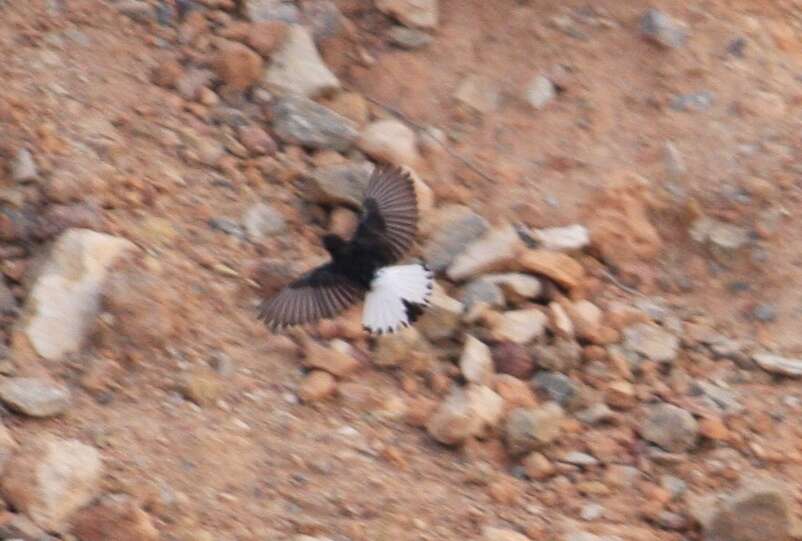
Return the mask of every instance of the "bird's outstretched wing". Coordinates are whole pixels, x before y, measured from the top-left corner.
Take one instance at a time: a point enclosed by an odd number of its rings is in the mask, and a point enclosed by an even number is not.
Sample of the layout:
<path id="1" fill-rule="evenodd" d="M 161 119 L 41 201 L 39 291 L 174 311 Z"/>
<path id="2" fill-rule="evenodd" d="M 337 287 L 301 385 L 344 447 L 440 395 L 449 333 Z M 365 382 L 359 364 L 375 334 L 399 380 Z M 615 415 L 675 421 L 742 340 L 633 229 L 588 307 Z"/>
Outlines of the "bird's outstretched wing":
<path id="1" fill-rule="evenodd" d="M 288 285 L 271 298 L 264 301 L 260 307 L 259 317 L 269 327 L 274 330 L 289 326 L 300 325 L 335 316 L 356 302 L 363 293 L 362 289 L 340 274 L 333 271 L 332 264 L 328 263 L 312 270 Z"/>
<path id="2" fill-rule="evenodd" d="M 418 212 L 417 199 L 413 180 L 407 172 L 397 167 L 377 167 L 372 174 L 363 202 L 363 214 L 353 239 L 354 243 L 361 244 L 380 243 L 376 248 L 386 250 L 391 259 L 388 263 L 399 260 L 409 249 L 415 237 L 417 230 Z"/>

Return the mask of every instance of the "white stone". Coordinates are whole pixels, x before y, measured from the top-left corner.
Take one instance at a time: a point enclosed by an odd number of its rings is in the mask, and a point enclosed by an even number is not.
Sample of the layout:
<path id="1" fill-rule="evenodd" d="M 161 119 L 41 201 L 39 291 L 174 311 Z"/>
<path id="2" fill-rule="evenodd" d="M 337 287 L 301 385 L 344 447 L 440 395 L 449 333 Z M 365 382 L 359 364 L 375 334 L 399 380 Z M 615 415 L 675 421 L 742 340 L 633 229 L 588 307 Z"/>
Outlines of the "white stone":
<path id="1" fill-rule="evenodd" d="M 494 373 L 494 367 L 490 348 L 480 340 L 470 335 L 466 335 L 465 343 L 460 360 L 460 367 L 463 377 L 468 381 L 472 383 L 483 384 L 488 384 Z"/>
<path id="2" fill-rule="evenodd" d="M 28 182 L 36 179 L 38 175 L 38 171 L 32 153 L 27 149 L 23 148 L 18 151 L 11 165 L 12 179 L 17 182 Z"/>
<path id="3" fill-rule="evenodd" d="M 541 244 L 541 248 L 554 251 L 576 251 L 581 250 L 590 244 L 590 236 L 587 228 L 578 224 L 568 226 L 539 229 L 533 231 L 533 238 Z"/>
<path id="4" fill-rule="evenodd" d="M 246 212 L 243 218 L 243 224 L 250 239 L 256 241 L 263 239 L 268 236 L 283 232 L 286 228 L 286 223 L 282 215 L 274 207 L 261 203 L 257 203 L 250 207 Z"/>
<path id="5" fill-rule="evenodd" d="M 365 127 L 358 142 L 359 148 L 368 155 L 377 160 L 384 161 L 400 166 L 404 165 L 414 169 L 420 164 L 420 157 L 417 146 L 417 138 L 415 132 L 404 123 L 394 119 L 383 119 L 373 122 Z"/>
<path id="6" fill-rule="evenodd" d="M 535 277 L 527 274 L 519 273 L 501 273 L 487 275 L 482 278 L 499 286 L 504 293 L 506 298 L 510 300 L 527 299 L 531 299 L 539 296 L 542 291 L 542 283 Z"/>
<path id="7" fill-rule="evenodd" d="M 454 336 L 460 325 L 460 320 L 464 310 L 464 305 L 456 299 L 447 295 L 439 285 L 435 282 L 429 306 L 416 324 L 417 329 L 430 340 L 438 340 Z"/>
<path id="8" fill-rule="evenodd" d="M 769 372 L 792 377 L 802 377 L 802 359 L 792 359 L 768 353 L 758 353 L 753 355 L 753 359 L 760 367 Z"/>
<path id="9" fill-rule="evenodd" d="M 274 92 L 284 94 L 299 94 L 306 97 L 313 98 L 340 88 L 340 82 L 324 63 L 317 50 L 312 37 L 304 27 L 299 25 L 290 25 L 285 39 L 281 46 L 272 56 L 272 60 L 265 73 L 264 82 L 268 89 Z"/>
<path id="10" fill-rule="evenodd" d="M 492 331 L 494 337 L 499 340 L 506 340 L 520 344 L 528 344 L 545 333 L 546 326 L 548 322 L 548 318 L 542 311 L 534 309 L 526 309 L 510 311 L 503 313 L 499 319 L 494 323 Z"/>
<path id="11" fill-rule="evenodd" d="M 512 266 L 516 258 L 523 249 L 523 244 L 515 228 L 508 224 L 490 230 L 479 239 L 470 244 L 463 253 L 457 256 L 447 270 L 448 277 L 455 281 L 459 281 L 474 277 L 484 273 L 499 270 Z"/>
<path id="12" fill-rule="evenodd" d="M 500 421 L 504 412 L 504 402 L 502 397 L 486 386 L 471 384 L 465 388 L 455 388 L 447 398 L 443 401 L 427 423 L 427 429 L 431 436 L 441 443 L 448 445 L 460 444 L 470 437 L 479 436 L 489 428 L 495 427 Z"/>
<path id="13" fill-rule="evenodd" d="M 383 12 L 393 16 L 406 26 L 428 29 L 432 29 L 437 27 L 439 22 L 439 4 L 438 0 L 375 0 L 375 4 L 378 9 Z"/>
<path id="14" fill-rule="evenodd" d="M 541 73 L 532 78 L 528 85 L 525 92 L 525 97 L 528 103 L 537 110 L 543 109 L 549 102 L 553 100 L 556 95 L 556 91 L 553 82 Z"/>
<path id="15" fill-rule="evenodd" d="M 500 102 L 500 93 L 498 87 L 491 81 L 484 77 L 472 74 L 464 78 L 457 88 L 454 94 L 454 98 L 460 103 L 466 106 L 470 109 L 478 113 L 483 114 L 491 113 L 497 110 Z"/>
<path id="16" fill-rule="evenodd" d="M 466 391 L 469 400 L 474 406 L 477 416 L 481 419 L 482 425 L 482 431 L 486 428 L 494 428 L 499 424 L 504 412 L 504 401 L 502 397 L 486 385 L 473 384 L 469 384 Z"/>
<path id="17" fill-rule="evenodd" d="M 522 534 L 508 529 L 489 527 L 484 527 L 482 531 L 482 541 L 530 541 L 529 538 Z"/>
<path id="18" fill-rule="evenodd" d="M 69 353 L 79 352 L 97 317 L 101 291 L 109 268 L 119 256 L 137 247 L 128 240 L 85 229 L 68 229 L 56 240 L 47 259 L 35 279 L 19 322 L 20 326 L 36 352 L 48 360 L 59 360 Z"/>
<path id="19" fill-rule="evenodd" d="M 96 449 L 76 440 L 65 440 L 50 436 L 45 436 L 30 441 L 23 445 L 9 462 L 2 480 L 2 491 L 5 498 L 15 509 L 28 515 L 38 525 L 49 532 L 62 532 L 67 528 L 70 517 L 78 510 L 90 502 L 99 492 L 103 466 L 100 455 Z"/>

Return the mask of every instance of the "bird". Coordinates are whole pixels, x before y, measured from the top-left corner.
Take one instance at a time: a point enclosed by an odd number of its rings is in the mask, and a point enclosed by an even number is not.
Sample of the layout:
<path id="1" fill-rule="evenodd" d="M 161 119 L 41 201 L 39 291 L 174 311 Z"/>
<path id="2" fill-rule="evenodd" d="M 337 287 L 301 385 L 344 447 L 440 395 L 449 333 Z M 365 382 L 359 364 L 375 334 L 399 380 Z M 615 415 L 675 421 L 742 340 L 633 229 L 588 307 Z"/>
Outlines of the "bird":
<path id="1" fill-rule="evenodd" d="M 359 222 L 351 239 L 346 239 L 336 234 L 323 234 L 321 241 L 331 260 L 307 272 L 271 297 L 263 300 L 259 307 L 259 317 L 271 330 L 276 331 L 334 317 L 364 298 L 361 326 L 371 335 L 390 334 L 412 325 L 429 306 L 433 288 L 433 273 L 424 262 L 398 264 L 410 248 L 417 234 L 418 206 L 414 183 L 409 173 L 399 166 L 376 166 L 370 176 L 361 206 Z"/>

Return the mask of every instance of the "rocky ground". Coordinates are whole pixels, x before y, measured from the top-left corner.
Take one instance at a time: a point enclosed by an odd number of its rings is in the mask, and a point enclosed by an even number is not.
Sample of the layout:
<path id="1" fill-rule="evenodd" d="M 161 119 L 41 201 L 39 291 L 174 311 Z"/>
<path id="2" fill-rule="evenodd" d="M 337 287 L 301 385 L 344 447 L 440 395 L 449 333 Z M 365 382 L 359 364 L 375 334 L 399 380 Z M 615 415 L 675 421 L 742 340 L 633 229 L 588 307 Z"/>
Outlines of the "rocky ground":
<path id="1" fill-rule="evenodd" d="M 798 329 L 802 307 L 802 2 L 784 1 L 543 2 L 534 0 L 174 0 L 0 0 L 0 306 L 2 331 L 0 457 L 0 535 L 2 539 L 344 541 L 480 539 L 486 541 L 785 541 L 802 537 L 802 424 L 802 336 Z M 422 218 L 416 251 L 438 274 L 433 307 L 412 330 L 375 340 L 362 335 L 359 309 L 301 332 L 273 335 L 255 318 L 259 299 L 324 257 L 317 238 L 326 230 L 349 234 L 369 173 L 376 162 L 400 164 L 414 173 Z"/>

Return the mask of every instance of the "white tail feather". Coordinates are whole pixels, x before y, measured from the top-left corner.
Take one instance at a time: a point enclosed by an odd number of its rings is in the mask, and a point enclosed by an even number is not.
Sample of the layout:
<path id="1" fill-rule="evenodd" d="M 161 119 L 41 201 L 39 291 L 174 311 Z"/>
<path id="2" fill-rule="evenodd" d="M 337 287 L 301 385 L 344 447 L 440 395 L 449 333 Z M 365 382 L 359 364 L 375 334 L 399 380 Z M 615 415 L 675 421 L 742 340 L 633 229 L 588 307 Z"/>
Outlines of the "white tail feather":
<path id="1" fill-rule="evenodd" d="M 376 274 L 366 298 L 363 313 L 363 326 L 371 333 L 385 333 L 394 332 L 409 325 L 413 316 L 410 312 L 407 304 L 427 306 L 432 291 L 433 277 L 431 271 L 421 264 L 411 264 L 381 268 Z"/>

